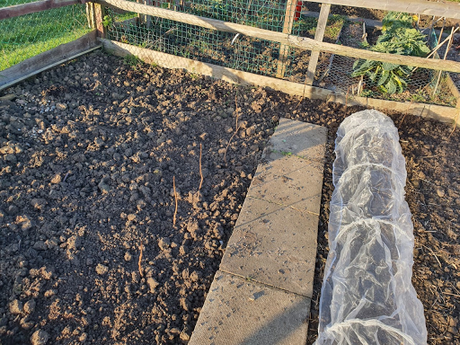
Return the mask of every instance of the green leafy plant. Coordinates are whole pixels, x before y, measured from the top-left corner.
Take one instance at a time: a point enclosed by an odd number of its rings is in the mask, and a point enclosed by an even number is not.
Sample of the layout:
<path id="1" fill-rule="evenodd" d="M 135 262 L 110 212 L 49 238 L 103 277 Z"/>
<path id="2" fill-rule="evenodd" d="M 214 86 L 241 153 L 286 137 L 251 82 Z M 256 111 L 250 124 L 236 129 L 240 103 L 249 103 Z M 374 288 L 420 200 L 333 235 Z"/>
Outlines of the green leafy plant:
<path id="1" fill-rule="evenodd" d="M 412 69 L 407 66 L 377 61 L 367 60 L 358 60 L 354 65 L 353 77 L 357 76 L 366 75 L 372 82 L 376 83 L 380 90 L 386 93 L 391 94 L 403 92 L 407 86 L 407 78 L 411 75 Z"/>
<path id="2" fill-rule="evenodd" d="M 292 156 L 292 152 L 285 151 L 281 151 L 281 154 L 284 156 Z"/>
<path id="3" fill-rule="evenodd" d="M 391 32 L 400 28 L 412 28 L 414 23 L 417 19 L 417 17 L 407 13 L 390 11 L 382 20 L 382 32 Z"/>
<path id="4" fill-rule="evenodd" d="M 139 64 L 141 63 L 141 61 L 137 56 L 129 54 L 124 57 L 124 62 L 128 65 L 134 68 Z"/>
<path id="5" fill-rule="evenodd" d="M 113 18 L 111 16 L 107 15 L 103 17 L 103 19 L 102 23 L 105 28 L 111 28 L 113 24 Z"/>
<path id="6" fill-rule="evenodd" d="M 425 39 L 426 36 L 422 34 L 415 28 L 405 28 L 401 27 L 396 30 L 386 31 L 386 33 L 380 36 L 375 45 L 371 49 L 372 51 L 381 52 L 385 52 L 395 54 L 417 56 L 422 57 L 427 55 L 430 51 L 426 44 Z"/>
<path id="7" fill-rule="evenodd" d="M 383 26 L 382 33 L 374 46 L 370 47 L 370 51 L 402 55 L 407 55 L 423 57 L 427 55 L 430 51 L 425 42 L 425 36 L 412 26 L 417 18 L 408 14 L 393 12 L 389 12 L 382 22 Z M 409 66 L 377 61 L 359 59 L 354 63 L 352 77 L 367 76 L 372 82 L 376 84 L 380 91 L 390 94 L 401 93 L 407 88 L 408 81 L 412 73 L 413 67 Z"/>

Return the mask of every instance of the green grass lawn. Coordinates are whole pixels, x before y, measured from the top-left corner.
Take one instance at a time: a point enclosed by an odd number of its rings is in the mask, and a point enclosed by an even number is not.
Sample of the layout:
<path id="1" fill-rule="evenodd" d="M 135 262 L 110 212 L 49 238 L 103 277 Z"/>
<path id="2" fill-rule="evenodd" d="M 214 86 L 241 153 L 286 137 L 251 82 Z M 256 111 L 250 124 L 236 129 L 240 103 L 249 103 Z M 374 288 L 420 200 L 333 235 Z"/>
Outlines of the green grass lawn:
<path id="1" fill-rule="evenodd" d="M 73 5 L 9 19 L 0 20 L 0 53 L 2 57 L 0 60 L 0 71 L 10 67 L 26 59 L 48 50 L 56 47 L 61 44 L 67 43 L 80 37 L 90 31 L 87 24 L 85 9 L 85 5 Z M 14 1 L 0 0 L 0 7 L 10 6 L 31 1 Z"/>

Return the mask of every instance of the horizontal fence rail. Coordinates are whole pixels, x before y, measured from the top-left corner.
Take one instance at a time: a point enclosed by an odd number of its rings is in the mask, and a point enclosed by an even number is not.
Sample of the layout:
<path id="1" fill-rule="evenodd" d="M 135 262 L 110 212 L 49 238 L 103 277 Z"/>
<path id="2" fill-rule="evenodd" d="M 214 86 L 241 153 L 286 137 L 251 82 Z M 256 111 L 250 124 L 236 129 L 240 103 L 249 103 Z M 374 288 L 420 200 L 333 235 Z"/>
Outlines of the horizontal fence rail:
<path id="1" fill-rule="evenodd" d="M 4 19 L 17 17 L 20 16 L 52 9 L 83 3 L 82 1 L 78 0 L 46 0 L 44 1 L 40 1 L 23 4 L 4 7 L 0 8 L 0 20 Z"/>
<path id="2" fill-rule="evenodd" d="M 321 0 L 318 2 L 325 4 L 337 5 L 364 8 L 369 8 L 390 11 L 402 12 L 419 14 L 443 17 L 455 19 L 460 19 L 460 3 L 446 2 L 441 3 L 422 0 Z"/>

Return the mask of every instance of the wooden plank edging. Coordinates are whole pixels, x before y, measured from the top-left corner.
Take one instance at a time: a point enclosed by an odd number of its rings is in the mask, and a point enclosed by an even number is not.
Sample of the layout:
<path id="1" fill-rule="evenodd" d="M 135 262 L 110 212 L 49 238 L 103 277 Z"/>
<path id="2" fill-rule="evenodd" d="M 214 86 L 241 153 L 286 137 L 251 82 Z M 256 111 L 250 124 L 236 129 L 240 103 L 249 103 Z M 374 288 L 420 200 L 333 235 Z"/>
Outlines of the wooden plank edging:
<path id="1" fill-rule="evenodd" d="M 349 96 L 313 86 L 296 83 L 288 81 L 241 71 L 172 55 L 105 39 L 101 39 L 102 44 L 107 51 L 115 55 L 120 56 L 134 55 L 146 63 L 158 65 L 162 67 L 174 69 L 176 68 L 183 69 L 191 73 L 196 73 L 232 83 L 262 86 L 293 95 L 306 97 L 312 99 L 319 99 L 324 101 L 350 105 L 358 105 L 381 110 L 390 110 L 435 119 L 440 121 L 460 124 L 460 109 L 443 106 L 419 103 L 399 102 L 376 99 Z"/>
<path id="2" fill-rule="evenodd" d="M 248 36 L 266 40 L 278 42 L 282 44 L 296 48 L 317 51 L 323 51 L 338 55 L 372 60 L 439 70 L 460 73 L 460 62 L 446 60 L 436 61 L 419 57 L 405 56 L 394 54 L 381 53 L 324 42 L 319 42 L 310 38 L 294 36 L 289 34 L 272 31 L 229 22 L 222 21 L 174 11 L 166 9 L 141 4 L 124 0 L 97 0 L 96 2 L 106 6 L 118 8 L 130 12 L 134 12 L 154 16 L 179 22 L 225 32 L 239 33 Z"/>
<path id="3" fill-rule="evenodd" d="M 43 1 L 39 1 L 17 5 L 5 7 L 0 8 L 0 20 L 24 15 L 43 11 L 67 6 L 76 4 L 80 4 L 83 2 L 79 0 L 45 0 Z"/>
<path id="4" fill-rule="evenodd" d="M 4 89 L 43 71 L 75 58 L 95 49 L 100 48 L 96 39 L 96 32 L 95 30 L 71 42 L 64 44 L 21 62 L 7 69 L 0 72 L 0 90 Z"/>
<path id="5" fill-rule="evenodd" d="M 458 88 L 455 84 L 450 75 L 451 74 L 447 74 L 447 85 L 449 89 L 457 100 L 456 106 L 459 110 L 460 108 L 460 92 Z"/>

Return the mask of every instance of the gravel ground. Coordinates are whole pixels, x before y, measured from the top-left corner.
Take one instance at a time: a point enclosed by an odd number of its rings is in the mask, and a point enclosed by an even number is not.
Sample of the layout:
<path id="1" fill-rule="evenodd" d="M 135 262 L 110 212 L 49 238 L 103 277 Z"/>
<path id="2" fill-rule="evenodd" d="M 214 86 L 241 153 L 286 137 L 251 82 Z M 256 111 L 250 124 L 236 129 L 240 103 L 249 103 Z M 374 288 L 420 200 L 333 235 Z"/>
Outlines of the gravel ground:
<path id="1" fill-rule="evenodd" d="M 97 52 L 47 72 L 6 91 L 17 96 L 0 104 L 0 344 L 186 344 L 189 338 L 237 217 L 263 148 L 281 117 L 316 123 L 329 128 L 319 235 L 315 286 L 308 344 L 312 343 L 316 335 L 319 292 L 327 250 L 328 203 L 332 192 L 331 170 L 336 129 L 343 119 L 360 108 L 300 99 L 260 88 L 239 87 L 199 76 L 146 65 L 129 65 L 126 61 Z M 458 210 L 460 206 L 460 178 L 458 174 L 460 134 L 452 126 L 403 114 L 390 114 L 399 128 L 408 171 L 407 197 L 413 216 L 416 240 L 413 282 L 425 308 L 430 344 L 460 343 L 458 330 L 460 286 L 460 255 Z"/>

